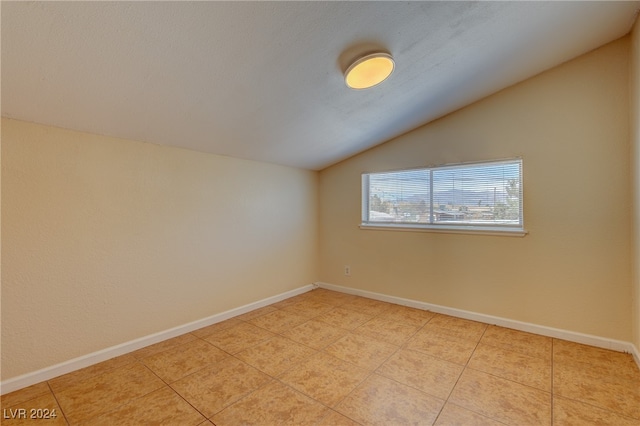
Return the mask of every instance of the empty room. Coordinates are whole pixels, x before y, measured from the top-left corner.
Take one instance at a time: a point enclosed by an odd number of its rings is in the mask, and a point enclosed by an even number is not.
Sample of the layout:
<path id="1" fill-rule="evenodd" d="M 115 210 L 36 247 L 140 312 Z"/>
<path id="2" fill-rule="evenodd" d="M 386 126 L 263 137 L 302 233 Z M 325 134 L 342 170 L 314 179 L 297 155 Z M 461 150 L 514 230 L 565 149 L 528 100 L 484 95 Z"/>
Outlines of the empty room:
<path id="1" fill-rule="evenodd" d="M 640 425 L 640 1 L 510 2 L 256 2 L 59 2 L 1 1 L 1 270 L 0 386 L 3 425 Z"/>

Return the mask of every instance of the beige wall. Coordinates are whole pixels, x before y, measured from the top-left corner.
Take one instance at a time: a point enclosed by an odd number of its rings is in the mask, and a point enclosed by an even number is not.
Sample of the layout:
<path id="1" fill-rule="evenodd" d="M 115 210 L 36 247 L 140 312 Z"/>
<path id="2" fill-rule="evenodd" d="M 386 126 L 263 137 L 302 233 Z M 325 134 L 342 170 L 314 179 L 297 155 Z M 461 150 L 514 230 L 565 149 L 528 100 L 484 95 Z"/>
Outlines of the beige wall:
<path id="1" fill-rule="evenodd" d="M 633 215 L 634 232 L 633 257 L 633 291 L 632 306 L 633 318 L 633 343 L 640 352 L 640 16 L 636 21 L 631 37 L 630 61 L 630 118 L 633 182 L 633 200 L 634 204 Z"/>
<path id="2" fill-rule="evenodd" d="M 640 28 L 637 22 L 633 36 L 613 43 L 321 172 L 318 192 L 318 173 L 2 119 L 2 381 L 7 379 L 302 286 L 319 278 L 326 282 L 636 343 L 640 349 Z M 524 158 L 525 224 L 530 233 L 525 238 L 359 230 L 361 172 L 510 157 Z M 352 277 L 341 275 L 346 264 L 352 267 Z M 629 139 L 634 154 L 629 162 Z"/>
<path id="3" fill-rule="evenodd" d="M 11 120 L 2 119 L 2 380 L 199 319 L 305 285 L 317 280 L 317 173 L 279 166 L 94 135 Z"/>
<path id="4" fill-rule="evenodd" d="M 629 41 L 627 37 L 519 84 L 371 150 L 322 171 L 320 175 L 320 276 L 322 281 L 512 319 L 615 339 L 631 341 L 630 230 L 631 225 L 628 92 L 628 57 Z M 530 233 L 525 238 L 368 230 L 360 230 L 360 174 L 365 172 L 451 163 L 521 156 L 524 162 L 524 224 Z M 345 264 L 351 265 L 351 278 L 342 275 Z"/>

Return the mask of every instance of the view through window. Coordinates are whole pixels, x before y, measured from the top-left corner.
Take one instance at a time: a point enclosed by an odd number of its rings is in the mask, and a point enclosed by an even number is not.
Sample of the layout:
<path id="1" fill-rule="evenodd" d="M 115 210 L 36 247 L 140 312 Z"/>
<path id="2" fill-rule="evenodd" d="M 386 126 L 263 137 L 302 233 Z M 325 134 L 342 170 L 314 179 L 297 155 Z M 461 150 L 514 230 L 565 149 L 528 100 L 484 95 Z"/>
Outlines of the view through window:
<path id="1" fill-rule="evenodd" d="M 367 173 L 362 175 L 363 194 L 362 225 L 411 227 L 422 228 L 515 230 L 523 231 L 522 204 L 522 159 L 512 159 L 479 163 L 448 165 L 436 167 L 378 173 Z"/>

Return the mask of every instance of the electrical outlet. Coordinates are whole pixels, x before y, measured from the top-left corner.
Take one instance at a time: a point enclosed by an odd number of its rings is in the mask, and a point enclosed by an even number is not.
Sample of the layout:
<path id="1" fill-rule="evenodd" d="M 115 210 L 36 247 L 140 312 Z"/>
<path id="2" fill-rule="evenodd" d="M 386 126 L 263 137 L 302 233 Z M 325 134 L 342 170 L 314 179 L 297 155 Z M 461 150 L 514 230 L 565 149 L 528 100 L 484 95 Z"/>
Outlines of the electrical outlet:
<path id="1" fill-rule="evenodd" d="M 344 268 L 344 275 L 347 276 L 351 276 L 351 269 L 349 265 L 345 265 Z"/>

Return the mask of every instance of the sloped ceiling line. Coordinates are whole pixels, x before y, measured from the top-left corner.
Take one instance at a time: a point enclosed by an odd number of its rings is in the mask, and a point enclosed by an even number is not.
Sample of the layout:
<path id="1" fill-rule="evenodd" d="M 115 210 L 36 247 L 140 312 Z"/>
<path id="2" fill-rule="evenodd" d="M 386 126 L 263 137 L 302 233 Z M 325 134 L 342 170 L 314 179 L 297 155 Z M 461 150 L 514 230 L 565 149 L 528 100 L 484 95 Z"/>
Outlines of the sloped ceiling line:
<path id="1" fill-rule="evenodd" d="M 2 116 L 100 134 L 309 169 L 319 170 L 627 34 L 635 19 L 640 2 L 626 2 L 2 2 Z M 396 71 L 387 81 L 371 90 L 355 91 L 345 88 L 342 73 L 349 54 L 374 43 L 389 50 L 396 60 Z"/>

